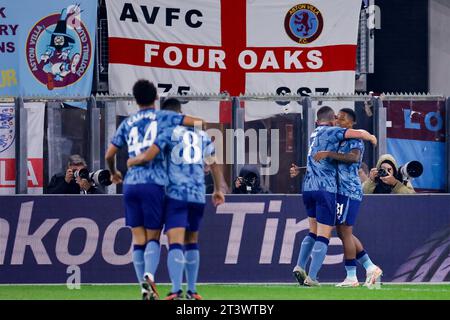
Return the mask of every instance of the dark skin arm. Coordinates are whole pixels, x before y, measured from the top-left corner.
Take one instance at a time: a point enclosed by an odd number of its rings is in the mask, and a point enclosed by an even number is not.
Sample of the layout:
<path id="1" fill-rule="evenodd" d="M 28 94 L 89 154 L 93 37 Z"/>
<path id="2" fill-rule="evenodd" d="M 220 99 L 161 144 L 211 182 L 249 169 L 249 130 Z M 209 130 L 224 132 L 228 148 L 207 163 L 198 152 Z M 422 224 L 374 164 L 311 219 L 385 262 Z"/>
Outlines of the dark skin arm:
<path id="1" fill-rule="evenodd" d="M 127 167 L 129 168 L 133 166 L 137 166 L 153 160 L 160 152 L 160 148 L 155 145 L 153 145 L 144 152 L 133 158 L 129 158 L 127 162 Z M 205 123 L 202 119 L 188 116 L 185 116 L 183 119 L 182 125 L 192 127 L 198 126 L 202 127 Z"/>
<path id="2" fill-rule="evenodd" d="M 105 159 L 109 169 L 111 173 L 111 181 L 116 184 L 118 184 L 122 182 L 122 176 L 121 172 L 116 169 L 115 157 L 119 149 L 114 145 L 112 144 L 111 143 L 105 155 Z"/>
<path id="3" fill-rule="evenodd" d="M 196 127 L 203 128 L 205 124 L 205 123 L 202 119 L 189 116 L 184 116 L 183 120 L 182 125 L 190 127 Z"/>
<path id="4" fill-rule="evenodd" d="M 225 199 L 223 194 L 220 190 L 221 180 L 222 178 L 220 166 L 214 161 L 210 166 L 214 185 L 214 192 L 212 196 L 212 199 L 214 206 L 217 206 L 224 203 Z M 147 162 L 151 161 L 160 153 L 160 149 L 155 145 L 153 145 L 143 153 L 133 158 L 129 158 L 127 162 L 127 166 L 130 167 L 140 165 Z"/>
<path id="5" fill-rule="evenodd" d="M 225 201 L 224 195 L 220 188 L 222 180 L 221 170 L 220 166 L 216 163 L 214 163 L 210 165 L 214 186 L 214 191 L 212 197 L 212 201 L 214 206 L 222 205 Z"/>
<path id="6" fill-rule="evenodd" d="M 318 162 L 326 158 L 328 158 L 341 162 L 350 164 L 358 162 L 360 158 L 361 154 L 360 150 L 356 149 L 352 149 L 349 153 L 344 154 L 328 151 L 321 151 L 317 153 L 314 157 L 314 160 Z"/>
<path id="7" fill-rule="evenodd" d="M 127 167 L 129 168 L 133 166 L 137 166 L 153 160 L 160 152 L 160 150 L 158 146 L 154 144 L 144 152 L 133 158 L 129 158 L 127 161 Z"/>
<path id="8" fill-rule="evenodd" d="M 373 135 L 372 135 L 365 130 L 362 130 L 348 129 L 345 134 L 345 139 L 360 139 L 371 142 L 375 147 L 377 144 L 377 138 Z"/>

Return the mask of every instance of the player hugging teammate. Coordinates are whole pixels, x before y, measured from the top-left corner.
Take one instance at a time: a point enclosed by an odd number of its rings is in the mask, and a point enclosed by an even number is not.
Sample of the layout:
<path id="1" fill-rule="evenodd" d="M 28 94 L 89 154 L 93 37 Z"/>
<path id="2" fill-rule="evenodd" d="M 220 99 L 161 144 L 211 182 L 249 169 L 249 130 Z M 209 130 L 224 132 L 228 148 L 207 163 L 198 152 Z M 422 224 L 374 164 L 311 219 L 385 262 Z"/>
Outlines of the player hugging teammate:
<path id="1" fill-rule="evenodd" d="M 205 160 L 211 165 L 214 182 L 213 204 L 218 205 L 224 202 L 224 196 L 219 187 L 221 183 L 220 169 L 214 162 L 214 147 L 206 132 L 192 128 L 197 124 L 202 124 L 202 120 L 181 115 L 181 105 L 176 99 L 167 99 L 161 111 L 154 110 L 157 93 L 155 86 L 147 80 L 138 80 L 133 87 L 133 93 L 140 110 L 124 120 L 117 130 L 105 157 L 112 175 L 113 183 L 122 183 L 122 176 L 115 166 L 115 156 L 119 149 L 127 145 L 129 158 L 128 164 L 129 168 L 124 180 L 124 197 L 126 225 L 131 227 L 133 238 L 133 261 L 138 281 L 141 287 L 142 298 L 146 300 L 155 300 L 160 299 L 155 284 L 155 274 L 159 263 L 160 253 L 160 235 L 164 225 L 169 241 L 169 252 L 167 258 L 167 264 L 172 284 L 172 290 L 165 299 L 174 300 L 182 298 L 181 285 L 185 268 L 188 282 L 187 299 L 201 300 L 195 288 L 199 265 L 198 231 L 205 204 L 205 189 L 203 167 Z"/>
<path id="2" fill-rule="evenodd" d="M 346 280 L 336 286 L 343 287 L 355 287 L 359 285 L 356 273 L 356 261 L 360 262 L 366 270 L 366 278 L 365 285 L 371 288 L 382 275 L 382 270 L 377 266 L 373 264 L 358 238 L 353 235 L 353 228 L 362 198 L 362 189 L 358 171 L 361 164 L 364 151 L 363 140 L 369 141 L 376 146 L 377 138 L 364 130 L 352 130 L 356 117 L 354 111 L 350 109 L 342 109 L 337 117 L 331 107 L 322 107 L 317 113 L 317 127 L 310 137 L 310 146 L 307 161 L 307 168 L 303 186 L 303 200 L 308 216 L 310 229 L 308 234 L 302 242 L 297 263 L 293 271 L 295 277 L 300 285 L 311 286 L 318 286 L 317 275 L 325 259 L 332 230 L 335 226 L 344 246 L 345 267 L 347 274 Z M 298 175 L 300 169 L 294 165 L 291 169 L 291 177 Z M 311 257 L 310 271 L 306 274 L 306 265 Z"/>
<path id="3" fill-rule="evenodd" d="M 172 288 L 166 299 L 175 300 L 183 298 L 182 282 L 185 271 L 188 285 L 186 299 L 202 300 L 196 289 L 199 261 L 198 232 L 205 205 L 205 193 L 204 162 L 210 165 L 214 181 L 213 205 L 224 203 L 224 195 L 220 190 L 221 180 L 220 169 L 214 160 L 215 148 L 207 133 L 200 129 L 194 128 L 194 124 L 202 124 L 202 120 L 181 115 L 181 103 L 175 99 L 166 99 L 160 111 L 155 110 L 156 88 L 150 81 L 140 80 L 133 87 L 133 93 L 140 110 L 124 120 L 117 130 L 105 157 L 112 175 L 112 182 L 122 183 L 122 174 L 116 169 L 115 156 L 120 148 L 127 146 L 129 157 L 127 164 L 129 169 L 123 181 L 126 224 L 132 231 L 134 249 L 132 258 L 143 299 L 150 300 L 160 299 L 155 284 L 155 275 L 160 259 L 160 237 L 162 229 L 168 235 L 169 247 L 167 262 Z M 347 277 L 338 287 L 354 287 L 359 285 L 356 275 L 356 263 L 357 259 L 367 270 L 366 286 L 372 287 L 382 274 L 382 270 L 371 262 L 360 241 L 353 235 L 352 230 L 362 198 L 362 192 L 358 174 L 364 150 L 363 139 L 376 145 L 377 139 L 366 131 L 352 129 L 355 121 L 355 113 L 350 109 L 340 110 L 338 118 L 330 107 L 322 107 L 317 114 L 317 127 L 311 136 L 303 189 L 303 199 L 309 219 L 310 231 L 302 242 L 297 264 L 293 273 L 301 285 L 318 286 L 317 275 L 325 258 L 332 230 L 335 225 L 344 245 L 345 265 Z M 291 177 L 298 174 L 298 167 L 292 166 Z M 310 257 L 311 263 L 308 275 L 305 269 Z"/>

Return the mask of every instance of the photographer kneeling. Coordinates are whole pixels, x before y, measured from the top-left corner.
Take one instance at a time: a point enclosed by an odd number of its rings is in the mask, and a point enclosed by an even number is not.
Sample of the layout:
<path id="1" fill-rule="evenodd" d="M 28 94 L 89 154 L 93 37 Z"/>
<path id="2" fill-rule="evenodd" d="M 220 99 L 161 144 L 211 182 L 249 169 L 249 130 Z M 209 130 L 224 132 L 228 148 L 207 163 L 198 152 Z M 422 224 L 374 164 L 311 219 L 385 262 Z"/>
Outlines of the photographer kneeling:
<path id="1" fill-rule="evenodd" d="M 414 188 L 409 180 L 402 182 L 402 178 L 395 160 L 392 155 L 387 154 L 380 157 L 377 163 L 377 166 L 370 171 L 369 178 L 363 185 L 363 190 L 364 194 L 414 194 L 415 192 Z"/>
<path id="2" fill-rule="evenodd" d="M 82 170 L 87 170 L 87 165 L 85 160 L 81 156 L 77 155 L 70 155 L 67 167 L 66 172 L 56 174 L 52 177 L 47 189 L 47 194 L 101 194 L 103 193 L 94 183 L 91 179 L 86 179 L 83 174 L 79 175 Z"/>

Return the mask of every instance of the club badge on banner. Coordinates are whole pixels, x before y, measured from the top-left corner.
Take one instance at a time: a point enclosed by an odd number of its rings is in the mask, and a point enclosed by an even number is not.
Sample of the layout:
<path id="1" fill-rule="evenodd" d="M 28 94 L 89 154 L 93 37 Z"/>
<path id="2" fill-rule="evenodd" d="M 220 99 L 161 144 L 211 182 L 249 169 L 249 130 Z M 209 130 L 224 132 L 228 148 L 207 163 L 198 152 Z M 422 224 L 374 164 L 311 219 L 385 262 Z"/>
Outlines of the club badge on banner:
<path id="1" fill-rule="evenodd" d="M 271 0 L 247 1 L 208 1 L 194 0 L 187 2 L 172 0 L 141 0 L 135 1 L 116 0 L 107 2 L 110 62 L 109 69 L 109 87 L 111 93 L 130 93 L 134 82 L 142 77 L 156 82 L 160 93 L 216 93 L 226 91 L 234 96 L 244 93 L 298 93 L 303 95 L 329 93 L 352 93 L 355 88 L 356 51 L 361 0 L 317 0 L 297 1 L 287 0 L 277 1 L 276 7 Z M 246 120 L 262 119 L 291 110 L 295 112 L 296 107 L 281 103 L 246 102 Z M 186 104 L 184 109 L 193 115 L 202 117 L 211 122 L 230 122 L 231 112 L 228 106 L 215 104 L 200 111 L 188 106 L 191 102 Z"/>
<path id="2" fill-rule="evenodd" d="M 3 0 L 0 9 L 0 96 L 31 96 L 35 95 L 50 96 L 90 95 L 92 86 L 97 12 L 97 1 L 83 0 L 75 1 L 69 0 L 37 2 L 33 0 Z M 37 104 L 24 104 L 28 112 L 28 193 L 43 193 L 43 149 L 45 104 Z M 15 149 L 14 140 L 15 134 L 14 105 L 1 107 L 0 150 L 0 193 L 4 194 L 15 193 Z"/>
<path id="3" fill-rule="evenodd" d="M 61 95 L 90 95 L 92 86 L 97 12 L 97 1 L 85 0 L 74 1 L 70 0 L 35 2 L 35 0 L 3 0 L 1 5 L 0 22 L 1 31 L 0 52 L 1 56 L 0 65 L 0 96 Z"/>

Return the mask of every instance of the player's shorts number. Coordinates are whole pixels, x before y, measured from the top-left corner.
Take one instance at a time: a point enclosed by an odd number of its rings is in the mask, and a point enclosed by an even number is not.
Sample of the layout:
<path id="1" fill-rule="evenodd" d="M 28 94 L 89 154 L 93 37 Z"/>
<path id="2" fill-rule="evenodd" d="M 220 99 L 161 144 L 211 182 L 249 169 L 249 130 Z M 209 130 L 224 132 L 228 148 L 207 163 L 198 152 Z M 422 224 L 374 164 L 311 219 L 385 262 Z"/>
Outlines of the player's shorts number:
<path id="1" fill-rule="evenodd" d="M 343 213 L 344 206 L 343 202 L 342 204 L 338 203 L 337 203 L 337 218 L 340 219 Z"/>
<path id="2" fill-rule="evenodd" d="M 154 142 L 156 138 L 157 134 L 157 121 L 152 121 L 146 130 L 143 140 L 139 142 L 139 134 L 138 127 L 133 127 L 130 132 L 129 136 L 128 145 L 128 152 L 134 152 L 136 156 L 143 152 L 143 151 L 151 146 Z"/>

